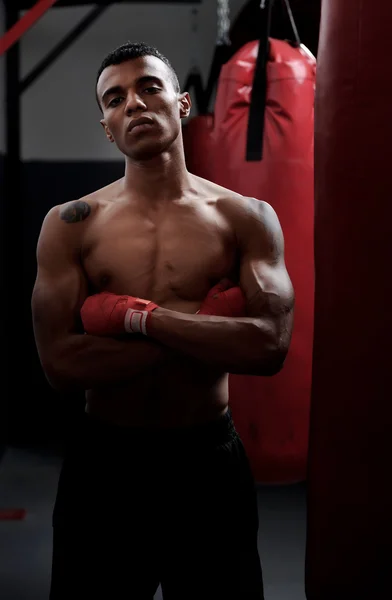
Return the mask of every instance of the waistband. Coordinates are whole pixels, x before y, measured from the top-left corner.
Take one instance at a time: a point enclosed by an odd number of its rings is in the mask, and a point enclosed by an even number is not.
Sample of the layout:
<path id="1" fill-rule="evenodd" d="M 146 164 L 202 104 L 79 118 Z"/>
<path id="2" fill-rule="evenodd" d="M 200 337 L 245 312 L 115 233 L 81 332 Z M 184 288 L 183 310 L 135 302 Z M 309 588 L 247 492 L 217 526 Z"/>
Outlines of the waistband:
<path id="1" fill-rule="evenodd" d="M 239 436 L 235 428 L 230 409 L 224 414 L 215 420 L 206 423 L 174 427 L 161 428 L 141 427 L 124 427 L 103 421 L 86 413 L 84 414 L 82 426 L 80 432 L 86 442 L 90 443 L 96 441 L 100 443 L 119 445 L 133 445 L 166 448 L 180 447 L 184 448 L 191 447 L 198 448 L 219 446 L 228 443 Z"/>

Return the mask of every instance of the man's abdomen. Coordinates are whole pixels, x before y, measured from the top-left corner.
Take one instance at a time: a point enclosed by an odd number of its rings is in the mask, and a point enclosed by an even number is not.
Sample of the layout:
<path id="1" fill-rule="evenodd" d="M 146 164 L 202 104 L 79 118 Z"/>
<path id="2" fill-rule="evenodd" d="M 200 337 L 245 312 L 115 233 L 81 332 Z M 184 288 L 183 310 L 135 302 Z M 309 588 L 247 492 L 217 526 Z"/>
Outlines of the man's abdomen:
<path id="1" fill-rule="evenodd" d="M 170 427 L 207 422 L 215 419 L 225 412 L 228 404 L 228 375 L 213 371 L 193 360 L 179 358 L 165 363 L 164 367 L 156 368 L 134 379 L 129 384 L 91 390 L 87 393 L 86 411 L 100 419 L 124 426 L 159 427 Z"/>

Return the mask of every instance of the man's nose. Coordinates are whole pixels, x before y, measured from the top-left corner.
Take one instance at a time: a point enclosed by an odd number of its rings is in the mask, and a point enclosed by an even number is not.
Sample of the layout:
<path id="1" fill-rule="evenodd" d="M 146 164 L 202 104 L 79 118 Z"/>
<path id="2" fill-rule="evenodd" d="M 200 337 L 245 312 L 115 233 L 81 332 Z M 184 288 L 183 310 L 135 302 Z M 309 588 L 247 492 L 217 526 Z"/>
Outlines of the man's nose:
<path id="1" fill-rule="evenodd" d="M 126 106 L 126 110 L 127 114 L 129 114 L 135 111 L 140 110 L 144 110 L 147 108 L 144 102 L 140 96 L 138 94 L 130 92 L 127 97 Z"/>

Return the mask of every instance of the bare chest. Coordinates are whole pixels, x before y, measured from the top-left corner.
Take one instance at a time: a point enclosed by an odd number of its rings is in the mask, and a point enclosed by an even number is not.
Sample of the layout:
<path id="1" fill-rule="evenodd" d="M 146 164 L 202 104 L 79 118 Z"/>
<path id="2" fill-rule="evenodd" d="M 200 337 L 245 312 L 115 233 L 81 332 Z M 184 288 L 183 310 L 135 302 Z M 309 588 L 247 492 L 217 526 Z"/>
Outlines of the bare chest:
<path id="1" fill-rule="evenodd" d="M 83 246 L 83 265 L 87 276 L 94 291 L 104 290 L 147 298 L 168 307 L 177 299 L 187 302 L 202 300 L 213 283 L 233 272 L 235 268 L 236 252 L 232 227 L 217 211 L 215 207 L 205 207 L 194 209 L 187 208 L 172 210 L 156 219 L 136 214 L 128 209 L 117 209 L 101 210 L 87 230 Z"/>

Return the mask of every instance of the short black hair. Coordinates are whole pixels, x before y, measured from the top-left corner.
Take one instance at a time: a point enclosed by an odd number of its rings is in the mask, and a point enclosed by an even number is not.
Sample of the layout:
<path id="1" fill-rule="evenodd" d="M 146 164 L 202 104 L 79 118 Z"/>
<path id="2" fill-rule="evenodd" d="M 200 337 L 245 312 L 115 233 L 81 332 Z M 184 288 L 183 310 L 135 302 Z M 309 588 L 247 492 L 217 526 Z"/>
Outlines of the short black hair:
<path id="1" fill-rule="evenodd" d="M 174 69 L 168 58 L 158 51 L 158 49 L 143 42 L 126 42 L 109 53 L 103 60 L 98 70 L 96 78 L 96 88 L 100 76 L 106 68 L 112 65 L 117 65 L 130 60 L 146 56 L 154 56 L 159 59 L 168 67 L 171 72 L 173 85 L 177 94 L 181 90 L 177 74 Z M 98 105 L 101 108 L 98 97 L 97 96 Z"/>

